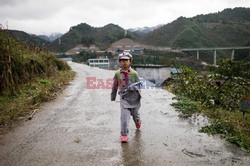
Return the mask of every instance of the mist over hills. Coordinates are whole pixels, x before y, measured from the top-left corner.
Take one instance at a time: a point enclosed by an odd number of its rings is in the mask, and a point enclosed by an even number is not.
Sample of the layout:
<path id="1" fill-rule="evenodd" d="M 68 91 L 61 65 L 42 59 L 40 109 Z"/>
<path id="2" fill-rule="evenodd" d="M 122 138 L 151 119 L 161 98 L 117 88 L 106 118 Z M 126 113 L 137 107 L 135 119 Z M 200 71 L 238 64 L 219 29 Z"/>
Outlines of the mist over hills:
<path id="1" fill-rule="evenodd" d="M 53 33 L 49 35 L 38 35 L 36 36 L 40 38 L 48 41 L 51 42 L 59 38 L 64 34 L 61 33 Z"/>

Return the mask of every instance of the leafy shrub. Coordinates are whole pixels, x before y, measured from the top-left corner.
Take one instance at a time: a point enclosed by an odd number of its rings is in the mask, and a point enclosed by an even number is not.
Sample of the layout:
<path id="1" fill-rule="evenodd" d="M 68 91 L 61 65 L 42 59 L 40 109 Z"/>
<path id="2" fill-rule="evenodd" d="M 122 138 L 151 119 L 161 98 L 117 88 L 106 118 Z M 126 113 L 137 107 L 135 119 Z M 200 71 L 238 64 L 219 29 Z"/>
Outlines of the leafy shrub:
<path id="1" fill-rule="evenodd" d="M 245 101 L 249 94 L 250 89 L 249 86 L 250 85 L 249 78 L 249 63 L 240 62 L 236 62 L 231 60 L 222 60 L 220 65 L 217 67 L 210 67 L 210 70 L 214 72 L 214 74 L 208 75 L 201 78 L 199 77 L 197 72 L 187 67 L 183 66 L 180 68 L 182 72 L 176 76 L 175 82 L 173 88 L 174 93 L 183 96 L 187 97 L 193 100 L 202 102 L 204 104 L 209 107 L 213 106 L 213 104 L 218 105 L 216 106 L 222 107 L 228 110 L 234 110 L 240 108 L 240 103 Z"/>

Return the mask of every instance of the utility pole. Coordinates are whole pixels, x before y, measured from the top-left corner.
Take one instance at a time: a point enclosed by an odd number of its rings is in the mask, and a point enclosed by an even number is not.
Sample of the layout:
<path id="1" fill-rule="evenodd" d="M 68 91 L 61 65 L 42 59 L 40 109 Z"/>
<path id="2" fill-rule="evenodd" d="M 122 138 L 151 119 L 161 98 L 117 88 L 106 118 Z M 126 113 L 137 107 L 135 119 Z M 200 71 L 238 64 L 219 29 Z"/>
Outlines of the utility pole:
<path id="1" fill-rule="evenodd" d="M 216 65 L 216 50 L 214 50 L 214 65 Z"/>
<path id="2" fill-rule="evenodd" d="M 199 50 L 197 50 L 197 60 L 199 60 Z"/>
<path id="3" fill-rule="evenodd" d="M 234 60 L 234 56 L 235 50 L 233 48 L 232 52 L 231 59 Z"/>
<path id="4" fill-rule="evenodd" d="M 6 28 L 8 31 L 8 19 L 6 22 Z"/>

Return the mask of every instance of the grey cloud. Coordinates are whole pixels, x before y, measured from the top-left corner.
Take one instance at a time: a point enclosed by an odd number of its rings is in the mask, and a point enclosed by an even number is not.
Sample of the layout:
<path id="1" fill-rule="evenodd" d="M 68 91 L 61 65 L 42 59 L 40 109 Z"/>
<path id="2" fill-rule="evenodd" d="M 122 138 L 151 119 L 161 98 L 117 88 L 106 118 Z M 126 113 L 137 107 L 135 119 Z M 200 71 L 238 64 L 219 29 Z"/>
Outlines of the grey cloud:
<path id="1" fill-rule="evenodd" d="M 65 4 L 67 7 L 67 3 L 66 0 L 61 1 L 59 0 L 49 1 L 51 0 L 46 0 L 32 1 L 33 0 L 18 1 L 18 2 L 13 0 L 8 2 L 8 3 L 12 5 L 4 5 L 0 11 L 1 18 L 2 17 L 10 19 L 19 19 L 23 20 L 28 19 L 44 19 L 50 17 L 51 17 L 59 12 L 65 8 Z M 2 0 L 0 1 L 2 2 L 4 0 Z"/>
<path id="2" fill-rule="evenodd" d="M 15 5 L 19 2 L 16 0 L 0 0 L 0 6 L 2 7 L 11 5 Z"/>
<path id="3" fill-rule="evenodd" d="M 46 33 L 58 31 L 59 32 L 64 32 L 71 27 L 83 22 L 85 22 L 93 26 L 102 26 L 110 23 L 114 23 L 126 28 L 149 26 L 154 26 L 160 24 L 166 24 L 181 16 L 190 17 L 199 14 L 203 14 L 220 11 L 229 7 L 237 7 L 241 6 L 246 7 L 250 6 L 250 1 L 244 0 L 234 1 L 236 0 L 202 0 L 204 1 L 196 0 L 189 0 L 187 1 L 181 0 L 108 0 L 0 0 L 0 24 L 4 24 L 8 20 L 10 27 L 34 33 L 38 33 L 42 32 Z"/>

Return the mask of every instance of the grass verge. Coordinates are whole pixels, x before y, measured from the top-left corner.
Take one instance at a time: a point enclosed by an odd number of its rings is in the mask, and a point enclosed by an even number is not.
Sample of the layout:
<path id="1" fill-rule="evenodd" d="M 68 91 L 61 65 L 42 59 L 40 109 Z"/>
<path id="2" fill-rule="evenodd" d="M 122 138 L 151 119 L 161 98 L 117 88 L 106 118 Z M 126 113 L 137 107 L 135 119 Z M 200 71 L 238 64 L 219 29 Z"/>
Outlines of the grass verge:
<path id="1" fill-rule="evenodd" d="M 182 117 L 188 117 L 195 113 L 202 113 L 207 116 L 210 120 L 210 125 L 202 127 L 199 132 L 203 132 L 214 135 L 214 134 L 218 134 L 223 138 L 224 138 L 228 141 L 241 147 L 247 150 L 248 153 L 250 153 L 250 122 L 249 118 L 245 118 L 243 117 L 241 112 L 236 110 L 237 111 L 230 111 L 217 107 L 212 108 L 208 108 L 200 103 L 200 102 L 193 101 L 185 97 L 178 97 L 176 102 L 171 105 L 176 108 L 176 110 L 182 113 Z"/>
<path id="2" fill-rule="evenodd" d="M 9 125 L 16 120 L 27 117 L 34 109 L 38 108 L 41 103 L 47 101 L 51 100 L 56 94 L 58 92 L 62 89 L 74 78 L 75 74 L 72 70 L 62 70 L 56 72 L 50 77 L 41 77 L 34 79 L 28 83 L 21 85 L 18 91 L 16 91 L 13 96 L 8 92 L 4 92 L 0 97 L 0 126 L 4 127 Z"/>

